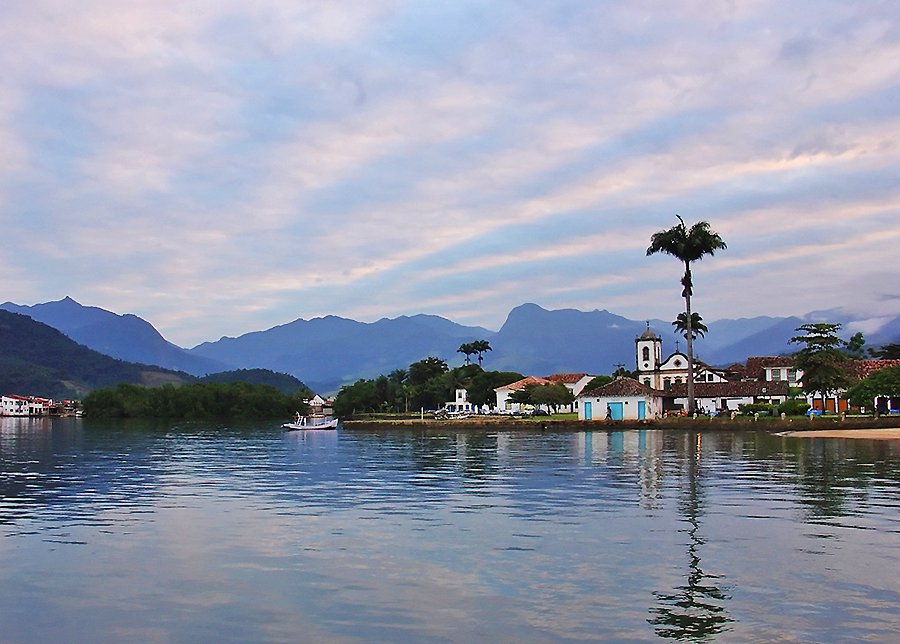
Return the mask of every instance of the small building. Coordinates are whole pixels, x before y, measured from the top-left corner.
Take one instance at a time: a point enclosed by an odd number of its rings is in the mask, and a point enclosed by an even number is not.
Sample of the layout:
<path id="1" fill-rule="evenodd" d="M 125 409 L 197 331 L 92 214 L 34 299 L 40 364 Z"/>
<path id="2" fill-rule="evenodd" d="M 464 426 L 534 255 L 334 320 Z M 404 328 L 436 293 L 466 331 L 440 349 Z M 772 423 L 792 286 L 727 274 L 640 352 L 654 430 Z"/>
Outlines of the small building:
<path id="1" fill-rule="evenodd" d="M 695 382 L 694 387 L 695 405 L 702 412 L 707 413 L 729 411 L 737 411 L 741 405 L 756 403 L 779 404 L 787 400 L 790 394 L 787 381 L 747 381 L 725 382 Z M 687 383 L 675 385 L 665 393 L 665 411 L 687 409 Z"/>
<path id="2" fill-rule="evenodd" d="M 497 400 L 497 409 L 511 413 L 517 413 L 523 411 L 526 406 L 510 400 L 510 396 L 515 392 L 521 390 L 530 385 L 542 385 L 553 384 L 550 380 L 543 378 L 533 376 L 529 376 L 520 380 L 494 389 Z"/>
<path id="3" fill-rule="evenodd" d="M 620 377 L 602 387 L 581 393 L 578 397 L 579 407 L 578 420 L 642 420 L 661 417 L 663 410 L 663 392 L 655 390 L 632 378 Z"/>
<path id="4" fill-rule="evenodd" d="M 467 400 L 467 389 L 455 389 L 455 399 L 456 400 L 444 403 L 442 410 L 449 414 L 467 414 L 474 413 L 475 409 L 472 403 Z"/>
<path id="5" fill-rule="evenodd" d="M 5 416 L 28 416 L 32 415 L 32 400 L 28 397 L 11 394 L 0 397 L 0 415 Z"/>

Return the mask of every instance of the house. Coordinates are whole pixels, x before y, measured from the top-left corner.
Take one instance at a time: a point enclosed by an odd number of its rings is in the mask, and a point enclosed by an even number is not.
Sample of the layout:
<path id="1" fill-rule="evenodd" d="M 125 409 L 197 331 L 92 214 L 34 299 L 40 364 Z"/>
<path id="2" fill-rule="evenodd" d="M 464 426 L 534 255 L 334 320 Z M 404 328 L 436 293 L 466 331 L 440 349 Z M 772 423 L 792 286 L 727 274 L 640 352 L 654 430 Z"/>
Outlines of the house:
<path id="1" fill-rule="evenodd" d="M 778 404 L 787 400 L 790 395 L 788 383 L 784 381 L 771 382 L 743 380 L 730 382 L 695 382 L 694 389 L 695 405 L 701 412 L 710 413 L 716 411 L 738 411 L 741 405 L 757 403 Z M 678 409 L 682 410 L 687 408 L 687 382 L 674 385 L 670 390 L 666 391 L 666 411 Z"/>
<path id="2" fill-rule="evenodd" d="M 569 405 L 568 412 L 573 412 L 577 411 L 579 406 L 577 398 L 587 384 L 596 376 L 584 373 L 569 373 L 565 374 L 553 374 L 545 378 L 553 384 L 562 384 L 568 388 L 572 393 L 574 399 L 573 403 Z"/>
<path id="3" fill-rule="evenodd" d="M 5 416 L 29 416 L 31 403 L 29 398 L 22 396 L 10 394 L 0 397 L 0 415 Z"/>
<path id="4" fill-rule="evenodd" d="M 550 380 L 543 378 L 533 376 L 529 376 L 520 380 L 494 389 L 497 400 L 497 409 L 507 412 L 516 413 L 523 411 L 526 406 L 509 399 L 515 391 L 519 391 L 530 385 L 540 385 L 553 384 Z"/>
<path id="5" fill-rule="evenodd" d="M 467 400 L 467 390 L 461 388 L 455 390 L 455 399 L 456 400 L 444 403 L 442 410 L 450 414 L 465 414 L 474 413 L 475 411 L 473 404 Z"/>
<path id="6" fill-rule="evenodd" d="M 713 367 L 695 358 L 694 363 L 694 393 L 696 407 L 706 412 L 730 410 L 737 410 L 740 405 L 763 402 L 773 404 L 781 403 L 790 396 L 789 386 L 796 386 L 800 372 L 793 367 L 793 360 L 789 357 L 755 357 L 748 360 L 746 365 L 736 365 L 726 368 Z M 688 356 L 677 350 L 666 358 L 662 357 L 662 339 L 647 326 L 647 330 L 636 338 L 636 367 L 637 379 L 647 387 L 662 392 L 665 411 L 684 410 L 687 406 Z"/>
<path id="7" fill-rule="evenodd" d="M 642 420 L 661 417 L 663 410 L 663 392 L 655 390 L 633 378 L 621 377 L 601 387 L 588 391 L 582 391 L 578 397 L 579 409 L 579 420 Z"/>
<path id="8" fill-rule="evenodd" d="M 50 399 L 22 396 L 10 394 L 0 397 L 0 416 L 42 416 L 49 415 L 53 403 Z"/>
<path id="9" fill-rule="evenodd" d="M 497 400 L 497 408 L 502 411 L 513 413 L 517 413 L 533 407 L 514 402 L 510 399 L 514 392 L 521 390 L 528 386 L 533 386 L 561 384 L 570 390 L 576 399 L 569 407 L 567 411 L 572 412 L 577 410 L 577 397 L 585 387 L 595 376 L 584 373 L 567 373 L 563 374 L 555 374 L 545 377 L 529 376 L 518 381 L 494 389 Z"/>

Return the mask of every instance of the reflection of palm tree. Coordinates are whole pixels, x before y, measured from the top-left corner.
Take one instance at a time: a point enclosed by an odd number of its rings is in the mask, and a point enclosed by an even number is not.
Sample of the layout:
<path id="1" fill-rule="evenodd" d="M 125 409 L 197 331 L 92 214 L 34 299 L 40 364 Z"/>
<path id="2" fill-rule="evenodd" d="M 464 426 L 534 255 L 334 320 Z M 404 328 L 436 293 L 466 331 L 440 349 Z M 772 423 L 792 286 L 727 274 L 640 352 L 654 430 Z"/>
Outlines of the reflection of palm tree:
<path id="1" fill-rule="evenodd" d="M 692 439 L 689 457 L 687 495 L 678 505 L 690 527 L 687 531 L 690 541 L 688 548 L 689 563 L 686 583 L 676 587 L 673 593 L 653 592 L 659 603 L 649 611 L 655 616 L 649 622 L 654 625 L 658 636 L 681 640 L 698 640 L 726 631 L 728 623 L 734 621 L 726 612 L 722 603 L 731 598 L 715 583 L 721 577 L 704 573 L 698 548 L 705 543 L 699 533 L 702 510 L 702 490 L 699 484 L 699 447 L 700 435 L 696 434 L 696 441 Z"/>

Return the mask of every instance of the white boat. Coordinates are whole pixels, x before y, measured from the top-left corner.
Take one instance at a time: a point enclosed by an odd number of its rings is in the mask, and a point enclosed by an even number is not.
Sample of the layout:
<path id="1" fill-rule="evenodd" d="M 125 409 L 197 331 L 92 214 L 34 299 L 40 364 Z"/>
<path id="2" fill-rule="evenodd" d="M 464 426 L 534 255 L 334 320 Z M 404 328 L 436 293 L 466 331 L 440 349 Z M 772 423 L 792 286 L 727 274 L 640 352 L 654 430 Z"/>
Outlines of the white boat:
<path id="1" fill-rule="evenodd" d="M 339 422 L 337 418 L 332 418 L 316 417 L 310 418 L 298 415 L 293 422 L 285 423 L 281 426 L 285 431 L 306 430 L 325 430 L 336 429 Z"/>

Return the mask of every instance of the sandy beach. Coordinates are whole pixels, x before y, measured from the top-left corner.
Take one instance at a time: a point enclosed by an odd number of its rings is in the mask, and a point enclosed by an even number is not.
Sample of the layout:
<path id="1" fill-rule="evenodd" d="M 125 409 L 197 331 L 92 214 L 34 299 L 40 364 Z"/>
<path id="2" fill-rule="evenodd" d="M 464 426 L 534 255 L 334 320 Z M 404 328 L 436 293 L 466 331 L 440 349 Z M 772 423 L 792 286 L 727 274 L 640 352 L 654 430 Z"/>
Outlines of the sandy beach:
<path id="1" fill-rule="evenodd" d="M 806 438 L 839 438 L 877 440 L 900 440 L 900 428 L 880 428 L 876 429 L 835 429 L 819 430 L 797 431 L 786 432 L 779 434 L 784 436 Z"/>

